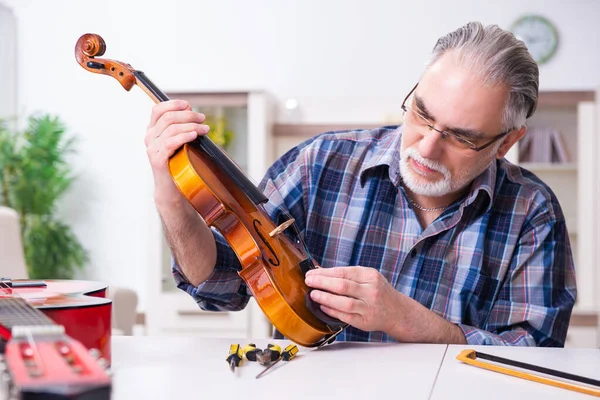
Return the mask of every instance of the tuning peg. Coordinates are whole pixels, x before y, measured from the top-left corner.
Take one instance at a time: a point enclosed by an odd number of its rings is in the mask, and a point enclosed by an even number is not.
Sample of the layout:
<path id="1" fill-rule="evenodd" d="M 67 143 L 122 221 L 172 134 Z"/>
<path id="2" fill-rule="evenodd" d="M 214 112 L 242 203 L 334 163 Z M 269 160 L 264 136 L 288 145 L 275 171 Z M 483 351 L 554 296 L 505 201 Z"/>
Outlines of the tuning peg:
<path id="1" fill-rule="evenodd" d="M 13 383 L 12 378 L 9 373 L 7 371 L 0 373 L 0 385 L 2 388 L 2 392 L 7 394 L 7 400 L 18 399 L 18 393 L 17 389 Z"/>
<path id="2" fill-rule="evenodd" d="M 93 348 L 89 350 L 89 353 L 91 357 L 97 360 L 100 358 L 101 354 L 101 353 L 98 349 L 94 348 Z"/>
<path id="3" fill-rule="evenodd" d="M 97 361 L 100 366 L 105 370 L 107 370 L 109 366 L 108 360 L 104 358 L 98 358 Z"/>

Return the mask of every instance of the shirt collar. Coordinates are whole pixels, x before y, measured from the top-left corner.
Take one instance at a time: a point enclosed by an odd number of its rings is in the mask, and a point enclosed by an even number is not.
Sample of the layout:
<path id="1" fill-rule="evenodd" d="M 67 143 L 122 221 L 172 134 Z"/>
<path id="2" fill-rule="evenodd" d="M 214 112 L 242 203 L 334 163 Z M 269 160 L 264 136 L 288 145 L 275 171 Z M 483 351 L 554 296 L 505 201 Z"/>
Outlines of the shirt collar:
<path id="1" fill-rule="evenodd" d="M 486 193 L 488 201 L 484 211 L 487 212 L 491 208 L 494 198 L 494 192 L 496 183 L 497 169 L 497 160 L 494 159 L 486 169 L 478 176 L 474 180 L 471 185 L 471 189 L 464 202 L 464 208 L 474 203 L 480 196 L 480 194 L 484 196 L 481 201 L 485 200 Z"/>
<path id="2" fill-rule="evenodd" d="M 361 186 L 364 186 L 369 170 L 383 166 L 387 166 L 389 178 L 394 185 L 398 186 L 400 182 L 400 173 L 399 169 L 402 128 L 403 127 L 399 126 L 378 139 L 372 147 L 372 152 L 366 161 L 362 166 L 359 172 Z"/>

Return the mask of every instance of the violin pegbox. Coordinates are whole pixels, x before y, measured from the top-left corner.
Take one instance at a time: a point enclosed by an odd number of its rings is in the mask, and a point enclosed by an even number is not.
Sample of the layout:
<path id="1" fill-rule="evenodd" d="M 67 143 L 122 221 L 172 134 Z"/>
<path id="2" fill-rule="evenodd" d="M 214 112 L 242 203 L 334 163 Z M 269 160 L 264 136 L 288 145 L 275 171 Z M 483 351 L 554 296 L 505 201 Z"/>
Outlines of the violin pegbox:
<path id="1" fill-rule="evenodd" d="M 105 40 L 99 35 L 90 33 L 86 33 L 79 38 L 75 47 L 75 56 L 78 63 L 85 69 L 91 72 L 110 76 L 116 79 L 122 86 L 125 90 L 129 91 L 135 85 L 136 81 L 133 68 L 128 64 L 114 60 L 109 59 L 95 58 L 104 55 L 106 48 Z"/>

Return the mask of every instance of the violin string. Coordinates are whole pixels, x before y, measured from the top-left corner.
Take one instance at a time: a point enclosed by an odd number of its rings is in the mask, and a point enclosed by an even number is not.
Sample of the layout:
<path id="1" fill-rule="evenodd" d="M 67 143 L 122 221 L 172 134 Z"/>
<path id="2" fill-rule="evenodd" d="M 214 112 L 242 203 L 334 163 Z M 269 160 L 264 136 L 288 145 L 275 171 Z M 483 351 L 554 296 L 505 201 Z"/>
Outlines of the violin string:
<path id="1" fill-rule="evenodd" d="M 279 206 L 277 209 L 278 211 L 290 220 L 290 219 L 294 219 L 294 221 L 291 225 L 295 233 L 295 236 L 302 246 L 304 250 L 305 255 L 313 262 L 313 258 L 297 226 L 294 218 L 284 208 Z"/>

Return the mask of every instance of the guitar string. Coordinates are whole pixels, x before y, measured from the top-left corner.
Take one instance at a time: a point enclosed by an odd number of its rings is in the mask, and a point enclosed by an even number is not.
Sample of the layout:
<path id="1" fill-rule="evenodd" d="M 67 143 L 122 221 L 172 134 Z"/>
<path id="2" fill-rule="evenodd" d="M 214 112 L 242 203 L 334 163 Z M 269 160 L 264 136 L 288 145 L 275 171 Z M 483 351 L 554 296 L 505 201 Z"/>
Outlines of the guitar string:
<path id="1" fill-rule="evenodd" d="M 0 281 L 0 289 L 5 289 L 7 293 L 3 297 L 6 302 L 7 307 L 16 313 L 17 318 L 13 318 L 16 322 L 25 322 L 26 325 L 31 324 L 40 324 L 40 322 L 44 322 L 43 324 L 55 325 L 55 322 L 51 320 L 48 316 L 38 309 L 30 305 L 19 293 L 14 291 L 10 292 L 13 288 L 4 281 Z M 18 318 L 22 316 L 23 320 L 19 321 Z M 40 317 L 42 321 L 39 320 Z"/>
<path id="2" fill-rule="evenodd" d="M 16 292 L 3 280 L 0 283 L 0 289 L 5 289 L 6 293 L 0 298 L 0 304 L 4 301 L 6 307 L 4 310 L 12 311 L 16 313 L 10 317 L 10 326 L 5 318 L 0 322 L 8 329 L 12 330 L 20 315 L 25 321 L 25 325 L 56 325 L 53 321 L 40 310 L 27 303 L 25 299 Z M 39 369 L 44 371 L 45 367 L 40 355 L 37 345 L 31 331 L 26 329 L 26 339 L 32 351 L 32 357 L 35 359 Z M 40 324 L 39 317 L 42 317 L 43 324 Z"/>

